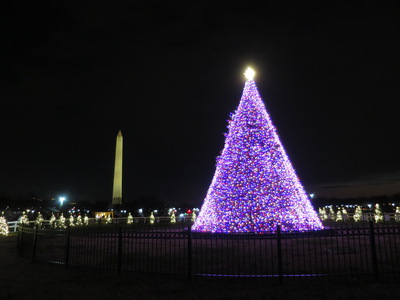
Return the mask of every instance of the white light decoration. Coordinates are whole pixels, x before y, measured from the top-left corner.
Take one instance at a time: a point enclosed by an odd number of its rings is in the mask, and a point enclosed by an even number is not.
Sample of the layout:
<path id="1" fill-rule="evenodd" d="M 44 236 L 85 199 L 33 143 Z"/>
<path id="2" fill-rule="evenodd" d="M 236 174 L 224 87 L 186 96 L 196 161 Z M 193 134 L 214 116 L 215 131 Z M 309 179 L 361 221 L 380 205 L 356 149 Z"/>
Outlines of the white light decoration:
<path id="1" fill-rule="evenodd" d="M 153 212 L 151 212 L 150 216 L 149 220 L 150 218 L 150 224 L 154 224 L 155 220 L 155 218 Z"/>
<path id="2" fill-rule="evenodd" d="M 9 229 L 8 224 L 5 218 L 6 217 L 1 216 L 0 219 L 0 235 L 2 235 L 7 236 L 9 232 Z"/>
<path id="3" fill-rule="evenodd" d="M 374 213 L 374 218 L 376 223 L 384 221 L 383 220 L 383 214 L 378 203 L 377 205 L 376 203 Z"/>
<path id="4" fill-rule="evenodd" d="M 127 219 L 127 224 L 132 224 L 133 222 L 133 217 L 129 211 L 129 213 Z"/>
<path id="5" fill-rule="evenodd" d="M 55 225 L 55 223 L 56 219 L 53 213 L 52 214 L 49 221 L 49 225 L 52 229 Z"/>
<path id="6" fill-rule="evenodd" d="M 353 218 L 355 222 L 357 222 L 361 220 L 362 218 L 362 210 L 360 206 L 357 206 L 355 210 L 355 212 Z"/>
<path id="7" fill-rule="evenodd" d="M 245 72 L 244 74 L 247 80 L 253 80 L 253 79 L 255 75 L 255 71 L 250 67 L 248 67 Z"/>
<path id="8" fill-rule="evenodd" d="M 171 223 L 176 223 L 176 217 L 174 211 L 171 215 L 170 220 Z"/>
<path id="9" fill-rule="evenodd" d="M 39 212 L 35 222 L 38 228 L 41 228 L 42 226 L 43 221 L 44 221 L 43 217 L 40 212 Z"/>
<path id="10" fill-rule="evenodd" d="M 84 222 L 83 220 L 84 225 L 88 225 L 89 223 L 89 219 L 87 215 L 84 216 Z"/>

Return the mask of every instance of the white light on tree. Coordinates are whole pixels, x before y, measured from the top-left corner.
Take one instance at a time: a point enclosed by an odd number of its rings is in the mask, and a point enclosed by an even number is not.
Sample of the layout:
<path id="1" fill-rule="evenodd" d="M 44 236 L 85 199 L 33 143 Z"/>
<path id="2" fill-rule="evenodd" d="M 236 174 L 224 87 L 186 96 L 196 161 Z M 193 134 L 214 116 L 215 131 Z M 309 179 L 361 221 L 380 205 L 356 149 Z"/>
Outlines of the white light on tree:
<path id="1" fill-rule="evenodd" d="M 255 76 L 255 72 L 252 68 L 248 67 L 245 72 L 244 74 L 247 80 L 253 80 L 254 76 Z"/>
<path id="2" fill-rule="evenodd" d="M 127 224 L 132 224 L 133 222 L 133 217 L 129 211 L 129 213 L 127 219 Z"/>
<path id="3" fill-rule="evenodd" d="M 154 224 L 155 220 L 155 218 L 153 212 L 151 212 L 150 217 L 150 224 Z"/>
<path id="4" fill-rule="evenodd" d="M 39 211 L 37 218 L 36 217 L 36 222 L 35 222 L 38 228 L 41 228 L 42 226 L 43 221 L 44 221 L 43 217 Z"/>
<path id="5" fill-rule="evenodd" d="M 0 235 L 4 235 L 7 236 L 9 232 L 9 229 L 8 224 L 5 218 L 6 217 L 1 216 L 0 219 Z"/>
<path id="6" fill-rule="evenodd" d="M 176 223 L 176 217 L 174 212 L 173 211 L 170 218 L 170 222 L 172 223 Z"/>

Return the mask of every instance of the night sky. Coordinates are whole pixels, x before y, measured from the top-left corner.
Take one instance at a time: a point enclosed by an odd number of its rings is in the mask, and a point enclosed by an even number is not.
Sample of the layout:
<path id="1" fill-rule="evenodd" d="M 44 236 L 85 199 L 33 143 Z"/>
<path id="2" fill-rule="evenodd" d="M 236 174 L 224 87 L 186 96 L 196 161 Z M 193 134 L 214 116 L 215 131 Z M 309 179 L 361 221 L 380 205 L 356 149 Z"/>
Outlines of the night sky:
<path id="1" fill-rule="evenodd" d="M 257 73 L 255 79 L 257 86 L 288 155 L 307 192 L 326 197 L 352 197 L 400 193 L 400 122 L 398 105 L 400 93 L 400 40 L 399 6 L 394 0 L 391 4 L 330 1 L 307 2 L 255 1 L 175 1 L 115 1 L 46 1 L 17 4 L 2 11 L 2 82 L 0 108 L 0 195 L 23 197 L 30 195 L 45 198 L 66 195 L 69 200 L 96 201 L 111 201 L 115 142 L 118 130 L 122 130 L 124 141 L 124 175 L 123 196 L 125 204 L 141 197 L 156 197 L 171 203 L 202 203 L 214 173 L 216 158 L 222 150 L 229 117 L 239 103 L 245 81 L 243 74 L 247 66 L 253 66 Z"/>

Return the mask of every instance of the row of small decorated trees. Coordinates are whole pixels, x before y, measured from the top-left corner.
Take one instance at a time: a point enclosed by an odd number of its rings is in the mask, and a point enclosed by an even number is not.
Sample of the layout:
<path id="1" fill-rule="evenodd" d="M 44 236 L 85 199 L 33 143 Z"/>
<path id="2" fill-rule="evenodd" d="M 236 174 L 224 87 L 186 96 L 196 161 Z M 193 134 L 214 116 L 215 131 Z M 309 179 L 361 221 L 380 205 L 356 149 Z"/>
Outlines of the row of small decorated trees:
<path id="1" fill-rule="evenodd" d="M 52 214 L 49 221 L 49 227 L 54 228 L 67 228 L 67 222 L 71 226 L 80 226 L 89 224 L 89 219 L 86 214 L 83 218 L 79 215 L 75 218 L 72 214 L 67 220 L 61 212 L 59 218 L 57 218 Z M 37 217 L 34 224 L 40 228 L 43 226 L 44 219 L 40 212 L 39 212 Z M 25 225 L 29 225 L 29 220 L 27 215 L 24 213 L 19 219 L 18 223 Z M 152 211 L 149 218 L 150 224 L 154 224 L 156 219 Z M 131 213 L 129 213 L 127 219 L 127 224 L 133 224 L 133 217 Z M 176 223 L 176 217 L 173 212 L 170 216 L 170 223 Z M 110 215 L 104 220 L 106 224 L 113 222 Z M 194 222 L 196 218 L 195 211 L 192 214 L 192 221 Z M 7 223 L 4 217 L 4 223 L 7 224 Z"/>
<path id="2" fill-rule="evenodd" d="M 334 211 L 332 206 L 328 207 L 330 208 L 325 207 L 321 208 L 319 208 L 319 215 L 321 219 L 321 220 L 325 220 L 329 219 L 337 221 L 343 221 L 348 219 L 347 212 L 348 211 L 344 208 L 339 208 L 336 213 L 335 211 Z M 374 219 L 376 223 L 381 222 L 383 222 L 384 217 L 381 209 L 379 205 L 380 204 L 376 204 L 374 210 Z M 361 221 L 362 219 L 362 211 L 361 206 L 357 206 L 354 213 L 353 218 L 355 222 Z M 396 207 L 395 217 L 395 221 L 400 222 L 400 207 Z"/>

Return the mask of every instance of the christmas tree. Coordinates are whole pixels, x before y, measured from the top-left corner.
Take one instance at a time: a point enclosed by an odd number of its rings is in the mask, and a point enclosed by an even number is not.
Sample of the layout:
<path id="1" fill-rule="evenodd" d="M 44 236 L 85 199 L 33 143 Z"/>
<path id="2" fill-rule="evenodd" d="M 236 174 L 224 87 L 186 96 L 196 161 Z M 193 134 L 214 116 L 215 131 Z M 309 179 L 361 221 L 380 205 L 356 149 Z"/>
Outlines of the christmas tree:
<path id="1" fill-rule="evenodd" d="M 384 221 L 383 220 L 383 214 L 378 203 L 377 205 L 376 203 L 374 213 L 374 218 L 376 223 Z"/>
<path id="2" fill-rule="evenodd" d="M 335 221 L 337 222 L 339 221 L 343 221 L 343 216 L 341 208 L 339 208 L 337 212 Z"/>
<path id="3" fill-rule="evenodd" d="M 228 126 L 229 131 L 226 136 L 225 145 L 220 157 L 217 159 L 216 170 L 201 210 L 193 226 L 193 231 L 229 233 L 256 232 L 258 233 L 276 231 L 277 225 L 281 224 L 281 231 L 297 231 L 318 230 L 323 228 L 322 224 L 312 206 L 285 152 L 252 78 L 255 72 L 250 69 L 246 73 L 247 80 L 240 103 Z"/>
<path id="4" fill-rule="evenodd" d="M 28 226 L 29 225 L 29 221 L 28 217 L 25 213 L 24 211 L 23 214 L 19 219 L 19 222 L 20 224 Z"/>
<path id="5" fill-rule="evenodd" d="M 55 225 L 56 219 L 53 213 L 52 214 L 49 221 L 49 225 L 52 229 Z"/>
<path id="6" fill-rule="evenodd" d="M 174 212 L 173 211 L 170 217 L 170 223 L 176 223 L 176 217 Z"/>
<path id="7" fill-rule="evenodd" d="M 355 210 L 355 212 L 353 218 L 355 222 L 357 222 L 361 220 L 362 218 L 362 211 L 360 206 L 357 206 Z"/>
<path id="8" fill-rule="evenodd" d="M 155 218 L 153 212 L 151 212 L 149 220 L 150 222 L 150 224 L 154 224 L 155 220 Z"/>
<path id="9" fill-rule="evenodd" d="M 8 224 L 4 216 L 1 216 L 0 219 L 0 235 L 4 235 L 7 236 L 9 232 L 9 229 Z"/>
<path id="10" fill-rule="evenodd" d="M 35 222 L 38 228 L 41 228 L 44 220 L 43 217 L 40 212 L 39 212 Z"/>
<path id="11" fill-rule="evenodd" d="M 60 216 L 56 221 L 56 226 L 54 227 L 59 228 L 66 228 L 65 220 L 65 216 L 64 218 L 63 214 L 62 212 Z"/>
<path id="12" fill-rule="evenodd" d="M 127 219 L 127 224 L 132 224 L 133 222 L 133 217 L 129 211 L 129 213 Z"/>
<path id="13" fill-rule="evenodd" d="M 75 220 L 73 215 L 71 213 L 69 220 L 69 225 L 71 226 L 75 226 Z"/>
<path id="14" fill-rule="evenodd" d="M 77 226 L 81 226 L 82 224 L 82 219 L 81 215 L 78 215 L 76 220 L 76 224 Z"/>

